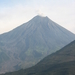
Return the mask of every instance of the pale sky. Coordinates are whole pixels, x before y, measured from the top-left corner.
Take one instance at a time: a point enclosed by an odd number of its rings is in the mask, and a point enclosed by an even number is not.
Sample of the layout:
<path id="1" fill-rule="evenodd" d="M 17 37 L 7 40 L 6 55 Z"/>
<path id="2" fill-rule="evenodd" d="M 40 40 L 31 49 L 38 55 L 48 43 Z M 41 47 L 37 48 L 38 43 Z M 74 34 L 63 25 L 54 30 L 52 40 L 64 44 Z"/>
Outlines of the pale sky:
<path id="1" fill-rule="evenodd" d="M 74 33 L 75 33 L 75 0 L 0 0 L 0 34 L 7 32 L 18 26 L 19 26 L 24 23 L 28 21 L 34 17 L 34 16 L 39 15 L 47 16 L 52 20 L 65 28 Z"/>

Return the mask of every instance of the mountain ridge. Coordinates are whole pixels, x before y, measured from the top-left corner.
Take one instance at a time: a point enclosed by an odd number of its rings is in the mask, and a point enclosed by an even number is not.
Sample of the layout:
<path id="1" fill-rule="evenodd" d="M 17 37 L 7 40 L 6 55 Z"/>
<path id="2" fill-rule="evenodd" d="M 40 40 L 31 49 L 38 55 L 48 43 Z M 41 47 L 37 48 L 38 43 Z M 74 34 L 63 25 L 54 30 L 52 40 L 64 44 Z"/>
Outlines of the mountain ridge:
<path id="1" fill-rule="evenodd" d="M 1 35 L 0 36 L 0 47 L 2 50 L 0 51 L 3 51 L 8 57 L 9 55 L 9 62 L 8 60 L 6 61 L 5 59 L 5 62 L 1 62 L 5 64 L 1 65 L 1 67 L 4 69 L 0 70 L 0 71 L 4 70 L 4 72 L 13 71 L 19 69 L 19 67 L 22 68 L 26 68 L 30 67 L 34 65 L 46 56 L 58 50 L 66 45 L 72 41 L 75 40 L 75 34 L 72 33 L 59 25 L 51 20 L 47 17 L 34 16 L 36 17 L 33 18 L 29 21 L 16 28 L 11 31 L 7 33 L 5 33 Z M 6 62 L 6 64 L 4 63 Z M 12 66 L 11 64 L 12 62 Z M 15 67 L 16 65 L 16 69 Z M 9 68 L 11 67 L 11 69 Z M 9 66 L 10 64 L 10 67 Z"/>

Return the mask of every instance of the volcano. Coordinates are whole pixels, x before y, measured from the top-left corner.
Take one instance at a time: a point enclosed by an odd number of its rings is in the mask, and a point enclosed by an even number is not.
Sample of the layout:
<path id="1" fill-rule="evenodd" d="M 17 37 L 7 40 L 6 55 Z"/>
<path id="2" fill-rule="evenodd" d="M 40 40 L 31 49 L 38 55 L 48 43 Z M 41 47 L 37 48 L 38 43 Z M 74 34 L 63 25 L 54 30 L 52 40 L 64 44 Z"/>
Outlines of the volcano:
<path id="1" fill-rule="evenodd" d="M 46 17 L 42 17 L 38 15 L 39 16 L 36 16 L 26 23 L 25 23 L 14 29 L 9 32 L 5 33 L 0 35 L 0 73 L 8 72 L 17 70 L 21 68 L 27 68 L 32 66 L 36 64 L 37 63 L 46 56 L 60 49 L 72 41 L 75 40 L 75 34 L 74 34 L 66 29 L 62 27 L 48 18 L 46 15 Z"/>

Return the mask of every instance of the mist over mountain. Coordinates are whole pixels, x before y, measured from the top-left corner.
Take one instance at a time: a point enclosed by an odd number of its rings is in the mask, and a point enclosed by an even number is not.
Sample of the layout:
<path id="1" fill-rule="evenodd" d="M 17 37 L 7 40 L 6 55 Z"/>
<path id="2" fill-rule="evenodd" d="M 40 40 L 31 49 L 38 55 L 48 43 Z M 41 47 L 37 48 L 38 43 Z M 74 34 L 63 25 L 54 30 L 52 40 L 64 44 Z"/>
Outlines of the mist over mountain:
<path id="1" fill-rule="evenodd" d="M 39 62 L 42 59 L 46 56 L 60 49 L 75 39 L 75 34 L 72 33 L 59 25 L 51 20 L 47 17 L 35 16 L 35 17 L 26 23 L 25 23 L 9 32 L 5 33 L 1 35 L 0 36 L 0 73 L 6 72 L 13 71 L 23 68 L 27 68 L 32 66 Z"/>

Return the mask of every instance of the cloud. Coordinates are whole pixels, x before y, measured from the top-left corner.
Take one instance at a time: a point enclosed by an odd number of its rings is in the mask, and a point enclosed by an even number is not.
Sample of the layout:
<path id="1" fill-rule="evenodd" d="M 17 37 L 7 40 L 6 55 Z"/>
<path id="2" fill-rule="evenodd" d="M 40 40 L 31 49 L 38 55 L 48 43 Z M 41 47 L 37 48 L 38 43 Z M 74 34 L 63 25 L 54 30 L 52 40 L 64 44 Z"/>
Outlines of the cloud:
<path id="1" fill-rule="evenodd" d="M 33 9 L 28 7 L 28 9 L 26 6 L 26 8 L 20 5 L 18 6 L 16 6 L 12 8 L 9 7 L 8 9 L 6 8 L 3 9 L 1 13 L 0 11 L 0 33 L 1 33 L 12 30 L 14 28 L 20 25 L 21 25 L 21 24 L 26 22 L 34 16 L 35 16 L 35 13 Z"/>
<path id="2" fill-rule="evenodd" d="M 44 12 L 42 10 L 38 9 L 37 11 L 36 9 L 36 14 L 41 16 L 44 17 L 46 16 Z"/>
<path id="3" fill-rule="evenodd" d="M 74 29 L 75 27 L 75 9 L 74 11 L 75 7 L 75 1 L 72 0 L 70 3 L 70 0 L 65 1 L 67 2 L 64 1 L 62 2 L 58 0 L 55 1 L 51 0 L 46 1 L 48 0 L 39 1 L 41 0 L 37 1 L 33 0 L 28 1 L 30 0 L 24 0 L 24 4 L 23 2 L 21 3 L 19 2 L 18 4 L 8 7 L 0 7 L 0 33 L 2 33 L 10 30 L 22 24 L 23 23 L 27 22 L 28 21 L 32 18 L 37 15 L 47 16 L 54 21 L 64 27 L 75 33 Z"/>

